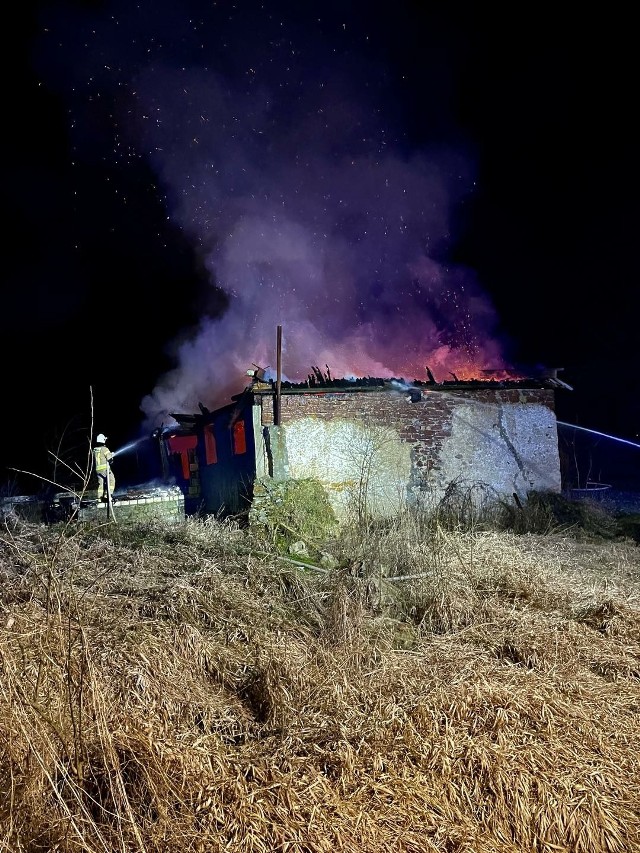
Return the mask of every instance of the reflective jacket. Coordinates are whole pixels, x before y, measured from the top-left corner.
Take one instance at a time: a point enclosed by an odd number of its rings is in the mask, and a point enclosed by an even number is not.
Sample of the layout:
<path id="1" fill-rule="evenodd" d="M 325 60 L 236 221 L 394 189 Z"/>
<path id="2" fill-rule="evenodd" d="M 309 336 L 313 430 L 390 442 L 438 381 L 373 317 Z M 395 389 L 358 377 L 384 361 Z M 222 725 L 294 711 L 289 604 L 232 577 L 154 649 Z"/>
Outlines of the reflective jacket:
<path id="1" fill-rule="evenodd" d="M 95 469 L 97 474 L 106 473 L 109 468 L 109 461 L 113 458 L 113 454 L 106 445 L 95 446 L 93 451 L 94 455 Z"/>

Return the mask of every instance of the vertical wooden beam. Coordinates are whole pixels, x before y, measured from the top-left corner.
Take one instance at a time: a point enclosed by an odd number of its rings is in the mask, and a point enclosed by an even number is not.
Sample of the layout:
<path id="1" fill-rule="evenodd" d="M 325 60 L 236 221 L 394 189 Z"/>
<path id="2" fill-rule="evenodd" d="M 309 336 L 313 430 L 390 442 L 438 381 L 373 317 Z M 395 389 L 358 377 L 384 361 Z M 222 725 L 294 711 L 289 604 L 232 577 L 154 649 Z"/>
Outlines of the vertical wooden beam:
<path id="1" fill-rule="evenodd" d="M 274 417 L 274 423 L 276 426 L 280 426 L 281 420 L 281 368 L 282 346 L 282 325 L 277 325 L 277 364 L 276 387 L 276 393 Z"/>

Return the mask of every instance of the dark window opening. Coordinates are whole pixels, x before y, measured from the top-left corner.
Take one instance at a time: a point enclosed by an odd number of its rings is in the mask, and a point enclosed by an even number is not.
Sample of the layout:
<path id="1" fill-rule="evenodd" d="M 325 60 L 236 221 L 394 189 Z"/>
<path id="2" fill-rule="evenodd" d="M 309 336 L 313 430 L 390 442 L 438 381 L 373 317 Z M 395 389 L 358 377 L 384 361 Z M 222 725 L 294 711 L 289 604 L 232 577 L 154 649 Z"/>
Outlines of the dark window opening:
<path id="1" fill-rule="evenodd" d="M 205 459 L 207 465 L 218 463 L 216 442 L 213 425 L 207 425 L 204 429 Z"/>

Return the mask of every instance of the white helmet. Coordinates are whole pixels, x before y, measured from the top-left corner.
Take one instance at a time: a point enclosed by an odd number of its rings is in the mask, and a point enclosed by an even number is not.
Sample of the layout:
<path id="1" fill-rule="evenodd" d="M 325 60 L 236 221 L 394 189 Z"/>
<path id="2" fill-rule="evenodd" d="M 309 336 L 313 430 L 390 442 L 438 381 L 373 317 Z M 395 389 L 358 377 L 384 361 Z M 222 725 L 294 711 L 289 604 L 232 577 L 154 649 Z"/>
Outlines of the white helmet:
<path id="1" fill-rule="evenodd" d="M 101 433 L 97 435 L 96 440 L 97 443 L 105 443 L 106 441 L 106 436 Z"/>

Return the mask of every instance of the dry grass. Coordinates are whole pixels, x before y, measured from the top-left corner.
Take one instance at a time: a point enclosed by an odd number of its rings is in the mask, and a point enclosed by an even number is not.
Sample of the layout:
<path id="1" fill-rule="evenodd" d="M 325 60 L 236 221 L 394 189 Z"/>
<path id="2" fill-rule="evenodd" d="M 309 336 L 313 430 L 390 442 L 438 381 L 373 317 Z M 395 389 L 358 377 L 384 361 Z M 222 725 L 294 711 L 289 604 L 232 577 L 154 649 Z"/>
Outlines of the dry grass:
<path id="1" fill-rule="evenodd" d="M 30 853 L 37 851 L 102 851 L 272 853 L 429 853 L 627 853 L 640 849 L 640 551 L 632 541 L 590 542 L 563 534 L 529 535 L 416 529 L 403 522 L 387 530 L 347 533 L 332 547 L 340 566 L 330 570 L 304 569 L 284 560 L 251 533 L 209 518 L 172 528 L 61 529 L 14 523 L 0 531 L 0 850 Z"/>

